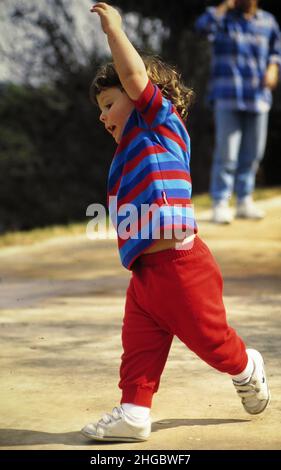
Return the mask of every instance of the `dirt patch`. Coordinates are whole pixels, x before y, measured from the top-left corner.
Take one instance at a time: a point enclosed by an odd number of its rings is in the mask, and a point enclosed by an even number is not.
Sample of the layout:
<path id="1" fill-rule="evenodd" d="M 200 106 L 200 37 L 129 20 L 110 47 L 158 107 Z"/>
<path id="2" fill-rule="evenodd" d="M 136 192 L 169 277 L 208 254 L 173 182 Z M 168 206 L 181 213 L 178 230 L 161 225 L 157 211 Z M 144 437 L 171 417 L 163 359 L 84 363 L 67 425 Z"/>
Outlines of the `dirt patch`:
<path id="1" fill-rule="evenodd" d="M 87 422 L 97 419 L 119 403 L 118 376 L 120 357 L 122 353 L 120 337 L 125 295 L 130 274 L 120 266 L 115 240 L 90 241 L 84 236 L 56 238 L 29 246 L 1 249 L 0 257 L 1 355 L 1 414 L 0 445 L 2 449 L 242 449 L 280 449 L 281 435 L 280 423 L 281 399 L 280 359 L 281 251 L 281 197 L 264 203 L 267 213 L 266 219 L 260 222 L 236 221 L 229 227 L 218 227 L 208 222 L 208 213 L 198 214 L 200 235 L 209 245 L 222 269 L 224 277 L 224 297 L 230 323 L 237 329 L 249 346 L 258 348 L 265 357 L 273 399 L 268 411 L 258 418 L 245 414 L 228 377 L 210 368 L 175 339 L 162 379 L 160 390 L 155 397 L 152 413 L 154 423 L 151 438 L 147 443 L 91 445 L 79 434 L 79 429 Z"/>

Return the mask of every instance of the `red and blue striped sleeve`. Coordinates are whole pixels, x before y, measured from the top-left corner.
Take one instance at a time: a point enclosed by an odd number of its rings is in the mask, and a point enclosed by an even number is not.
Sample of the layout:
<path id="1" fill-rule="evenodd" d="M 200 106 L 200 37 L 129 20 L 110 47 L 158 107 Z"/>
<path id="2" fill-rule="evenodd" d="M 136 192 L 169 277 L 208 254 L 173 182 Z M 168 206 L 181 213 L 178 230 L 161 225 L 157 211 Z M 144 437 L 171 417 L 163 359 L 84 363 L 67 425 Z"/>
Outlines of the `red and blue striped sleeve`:
<path id="1" fill-rule="evenodd" d="M 163 96 L 158 86 L 157 85 L 153 85 L 151 81 L 149 80 L 145 88 L 138 99 L 134 103 L 136 109 L 141 115 L 143 119 L 149 128 L 154 128 L 162 124 L 173 111 L 172 103 Z"/>

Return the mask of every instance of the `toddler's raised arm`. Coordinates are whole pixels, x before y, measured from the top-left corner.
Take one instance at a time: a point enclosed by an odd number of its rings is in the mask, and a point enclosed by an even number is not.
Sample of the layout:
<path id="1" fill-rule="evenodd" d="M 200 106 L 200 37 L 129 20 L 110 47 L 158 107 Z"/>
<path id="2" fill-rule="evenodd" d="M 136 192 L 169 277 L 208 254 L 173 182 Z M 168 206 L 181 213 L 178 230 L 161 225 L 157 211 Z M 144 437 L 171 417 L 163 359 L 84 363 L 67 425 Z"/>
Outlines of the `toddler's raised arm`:
<path id="1" fill-rule="evenodd" d="M 102 27 L 104 32 L 107 36 L 109 47 L 110 47 L 114 63 L 121 83 L 125 91 L 131 100 L 137 100 L 145 88 L 148 82 L 148 78 L 145 66 L 142 59 L 122 29 L 122 19 L 119 13 L 116 9 L 105 3 L 100 2 L 92 6 L 90 11 L 98 14 L 100 18 Z"/>

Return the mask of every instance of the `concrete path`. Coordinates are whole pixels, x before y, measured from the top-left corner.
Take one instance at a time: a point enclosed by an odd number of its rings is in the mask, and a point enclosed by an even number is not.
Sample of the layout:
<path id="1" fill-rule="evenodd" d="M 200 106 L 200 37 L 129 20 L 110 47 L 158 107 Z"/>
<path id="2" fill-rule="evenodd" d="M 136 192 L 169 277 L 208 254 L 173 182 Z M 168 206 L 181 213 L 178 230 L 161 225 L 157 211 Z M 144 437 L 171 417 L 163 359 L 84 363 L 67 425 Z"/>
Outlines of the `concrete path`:
<path id="1" fill-rule="evenodd" d="M 134 444 L 89 444 L 79 433 L 79 429 L 88 422 L 99 418 L 119 403 L 118 375 L 119 362 L 122 351 L 120 337 L 125 295 L 129 274 L 120 265 L 115 243 L 111 240 L 90 241 L 84 236 L 56 238 L 29 246 L 0 249 L 0 296 L 1 318 L 0 330 L 1 348 L 0 371 L 1 388 L 0 393 L 0 449 L 180 449 L 281 449 L 281 390 L 280 363 L 281 292 L 281 196 L 259 204 L 266 208 L 268 216 L 261 222 L 235 221 L 231 226 L 218 227 L 208 222 L 209 213 L 198 214 L 200 235 L 209 245 L 221 267 L 225 282 L 224 297 L 230 324 L 236 328 L 249 346 L 259 349 L 265 357 L 272 394 L 272 403 L 266 412 L 258 417 L 252 417 L 244 412 L 228 376 L 211 369 L 175 339 L 153 407 L 153 431 L 149 442 Z"/>

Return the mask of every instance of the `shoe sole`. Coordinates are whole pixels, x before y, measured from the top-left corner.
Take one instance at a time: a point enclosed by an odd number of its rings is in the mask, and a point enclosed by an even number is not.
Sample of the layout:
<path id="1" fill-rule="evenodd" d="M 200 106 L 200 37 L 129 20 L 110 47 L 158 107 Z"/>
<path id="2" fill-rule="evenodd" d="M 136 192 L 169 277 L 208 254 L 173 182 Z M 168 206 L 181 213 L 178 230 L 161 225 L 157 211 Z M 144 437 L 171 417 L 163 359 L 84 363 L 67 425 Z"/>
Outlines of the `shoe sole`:
<path id="1" fill-rule="evenodd" d="M 238 215 L 240 216 L 236 215 L 235 218 L 237 219 L 252 220 L 262 220 L 266 217 L 262 216 L 264 217 L 253 217 Z"/>
<path id="2" fill-rule="evenodd" d="M 261 220 L 265 218 L 266 217 L 266 213 L 254 216 L 248 215 L 244 213 L 245 214 L 237 212 L 236 212 L 234 216 L 236 218 L 252 220 Z"/>
<path id="3" fill-rule="evenodd" d="M 85 437 L 91 440 L 98 441 L 117 442 L 143 442 L 148 440 L 148 438 L 144 438 L 122 437 L 115 436 L 111 437 L 106 437 L 98 436 L 91 434 L 89 434 L 83 431 L 81 431 L 81 434 Z"/>
<path id="4" fill-rule="evenodd" d="M 265 405 L 262 409 L 257 412 L 252 412 L 248 410 L 244 407 L 245 411 L 249 414 L 252 415 L 256 415 L 260 414 L 265 411 L 265 410 L 269 404 L 271 400 L 271 396 L 269 391 L 268 389 L 269 396 L 267 401 Z"/>
<path id="5" fill-rule="evenodd" d="M 211 219 L 211 222 L 218 225 L 230 225 L 233 221 L 234 220 L 226 221 L 216 221 L 218 220 Z"/>

